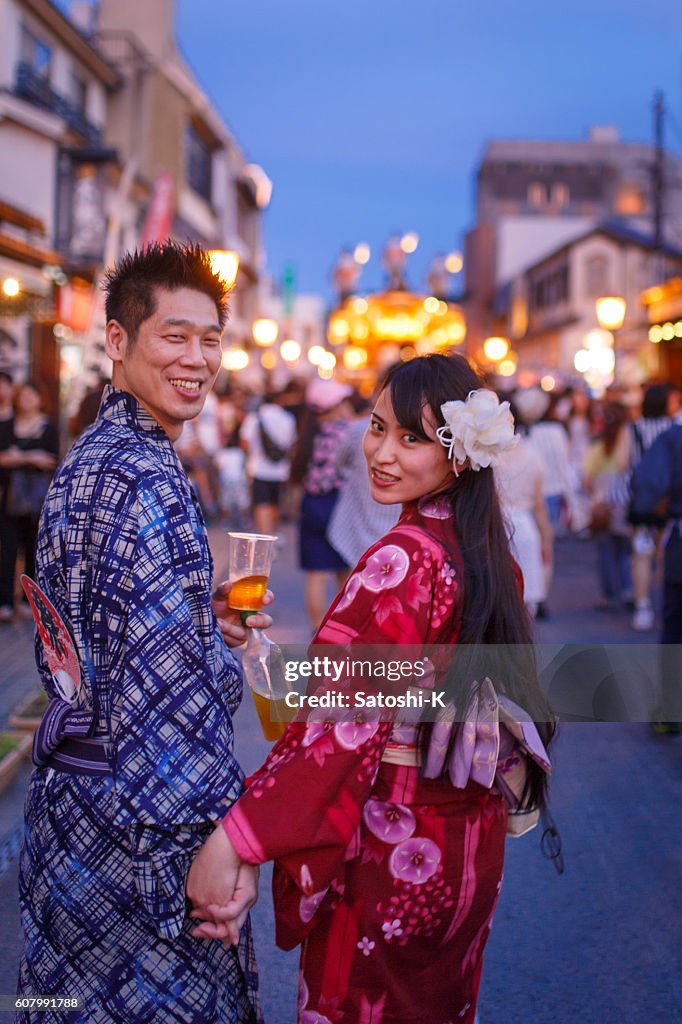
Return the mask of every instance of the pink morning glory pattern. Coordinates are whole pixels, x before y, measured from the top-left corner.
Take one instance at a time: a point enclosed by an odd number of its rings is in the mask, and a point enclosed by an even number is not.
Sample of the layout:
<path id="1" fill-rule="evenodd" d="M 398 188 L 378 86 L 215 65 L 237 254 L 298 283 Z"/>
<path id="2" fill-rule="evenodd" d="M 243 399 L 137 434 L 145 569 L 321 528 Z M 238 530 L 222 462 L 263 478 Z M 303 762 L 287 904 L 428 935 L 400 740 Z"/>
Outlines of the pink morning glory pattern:
<path id="1" fill-rule="evenodd" d="M 403 548 L 393 544 L 383 546 L 368 558 L 360 577 L 363 586 L 372 592 L 378 592 L 397 587 L 404 579 L 409 567 L 409 558 Z"/>
<path id="2" fill-rule="evenodd" d="M 427 838 L 414 837 L 401 842 L 394 850 L 389 860 L 389 870 L 394 877 L 412 884 L 420 885 L 428 880 L 437 870 L 441 860 L 441 854 L 438 846 L 434 841 Z"/>
<path id="3" fill-rule="evenodd" d="M 398 843 L 412 836 L 416 826 L 416 820 L 409 808 L 398 804 L 393 804 L 370 799 L 363 810 L 363 816 L 365 823 L 372 834 L 384 842 L 390 844 Z"/>

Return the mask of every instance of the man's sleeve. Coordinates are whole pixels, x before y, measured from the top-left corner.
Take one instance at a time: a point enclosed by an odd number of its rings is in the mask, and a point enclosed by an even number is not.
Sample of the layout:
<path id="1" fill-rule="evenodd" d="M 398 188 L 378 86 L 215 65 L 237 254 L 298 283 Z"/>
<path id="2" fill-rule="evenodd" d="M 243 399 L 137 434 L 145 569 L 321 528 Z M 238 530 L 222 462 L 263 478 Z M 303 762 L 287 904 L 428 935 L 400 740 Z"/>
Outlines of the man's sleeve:
<path id="1" fill-rule="evenodd" d="M 242 775 L 232 753 L 232 727 L 228 704 L 238 668 L 215 631 L 215 621 L 210 608 L 210 595 L 196 592 L 181 575 L 191 573 L 197 550 L 190 545 L 182 559 L 174 555 L 169 540 L 170 531 L 183 530 L 186 537 L 192 524 L 179 522 L 182 509 L 164 507 L 150 487 L 139 486 L 126 519 L 130 562 L 125 593 L 120 595 L 124 620 L 123 671 L 111 680 L 111 735 L 117 822 L 122 825 L 144 824 L 163 828 L 181 824 L 203 824 L 219 816 L 234 802 L 242 787 Z"/>

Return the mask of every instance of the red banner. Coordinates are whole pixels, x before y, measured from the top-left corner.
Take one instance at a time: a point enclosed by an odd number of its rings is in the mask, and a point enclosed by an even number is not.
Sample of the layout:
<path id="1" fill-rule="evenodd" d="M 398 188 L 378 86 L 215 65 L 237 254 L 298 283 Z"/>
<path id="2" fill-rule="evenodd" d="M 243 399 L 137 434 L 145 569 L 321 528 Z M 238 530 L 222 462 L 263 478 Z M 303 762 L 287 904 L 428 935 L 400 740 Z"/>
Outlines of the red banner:
<path id="1" fill-rule="evenodd" d="M 174 183 L 172 173 L 163 171 L 156 179 L 153 189 L 143 228 L 141 243 L 143 248 L 153 242 L 159 242 L 164 240 L 170 235 L 173 210 Z"/>

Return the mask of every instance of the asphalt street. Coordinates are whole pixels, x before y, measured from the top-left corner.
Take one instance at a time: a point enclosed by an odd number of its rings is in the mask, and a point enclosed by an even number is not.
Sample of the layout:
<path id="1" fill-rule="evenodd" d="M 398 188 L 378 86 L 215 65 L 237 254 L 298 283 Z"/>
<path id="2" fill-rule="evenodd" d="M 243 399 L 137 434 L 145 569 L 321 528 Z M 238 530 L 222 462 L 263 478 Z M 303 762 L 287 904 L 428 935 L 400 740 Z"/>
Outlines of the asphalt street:
<path id="1" fill-rule="evenodd" d="M 540 851 L 538 831 L 508 843 L 504 885 L 486 954 L 479 1011 L 481 1024 L 550 1024 L 682 1024 L 682 737 L 656 737 L 643 721 L 615 723 L 564 722 L 554 752 L 552 808 L 562 839 L 566 871 L 560 877 Z M 591 544 L 571 539 L 557 544 L 557 573 L 549 604 L 551 617 L 537 626 L 537 639 L 545 644 L 584 643 L 653 644 L 656 636 L 631 633 L 626 612 L 602 614 L 590 610 L 597 597 Z M 27 770 L 0 803 L 0 994 L 13 993 L 21 941 L 16 901 L 16 840 Z M 270 872 L 265 868 L 254 920 L 267 1024 L 291 1024 L 295 1019 L 296 955 L 275 949 L 269 892 Z M 305 642 L 310 634 L 302 610 L 302 574 L 296 569 L 293 536 L 287 526 L 285 544 L 273 569 L 272 585 L 276 594 L 274 638 L 286 643 Z M 35 685 L 30 626 L 18 622 L 1 631 L 0 726 L 20 694 Z M 268 748 L 261 736 L 252 702 L 247 695 L 236 719 L 237 752 L 247 772 L 259 765 Z M 210 532 L 219 579 L 224 575 L 226 536 L 215 528 Z"/>

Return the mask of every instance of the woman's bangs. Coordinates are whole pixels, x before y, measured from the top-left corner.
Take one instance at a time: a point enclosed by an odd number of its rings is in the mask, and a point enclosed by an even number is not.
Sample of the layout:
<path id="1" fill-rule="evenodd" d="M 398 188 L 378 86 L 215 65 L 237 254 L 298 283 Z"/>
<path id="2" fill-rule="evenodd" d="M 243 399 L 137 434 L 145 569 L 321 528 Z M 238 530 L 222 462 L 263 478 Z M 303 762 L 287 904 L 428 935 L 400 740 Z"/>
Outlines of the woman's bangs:
<path id="1" fill-rule="evenodd" d="M 396 419 L 401 426 L 422 440 L 433 441 L 433 436 L 428 434 L 424 425 L 424 410 L 429 405 L 419 379 L 414 380 L 407 374 L 396 373 L 389 382 L 389 397 Z"/>

